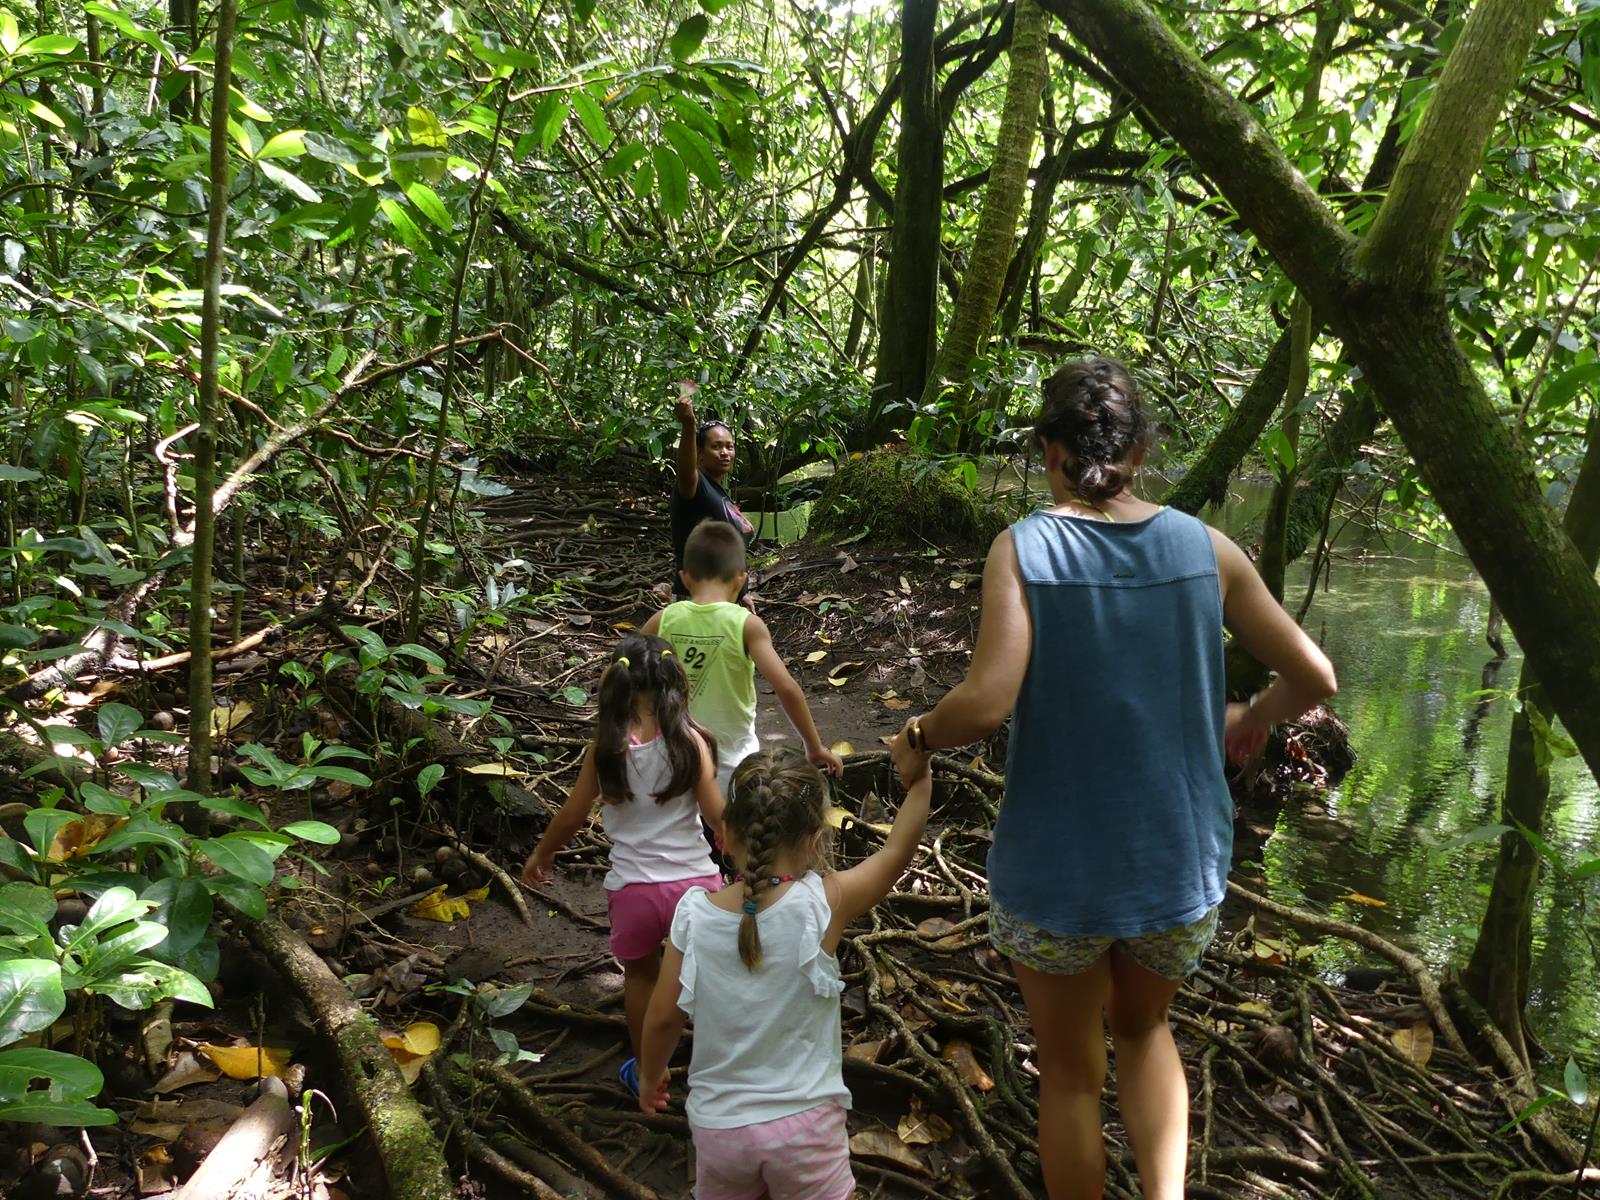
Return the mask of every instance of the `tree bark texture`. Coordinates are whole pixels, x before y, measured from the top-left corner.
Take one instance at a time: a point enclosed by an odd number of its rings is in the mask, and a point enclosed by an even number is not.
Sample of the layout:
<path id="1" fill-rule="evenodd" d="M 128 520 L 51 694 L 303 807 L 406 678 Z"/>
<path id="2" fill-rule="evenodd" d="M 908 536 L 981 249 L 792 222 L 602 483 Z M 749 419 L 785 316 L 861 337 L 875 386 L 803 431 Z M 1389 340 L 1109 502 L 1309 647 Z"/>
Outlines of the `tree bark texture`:
<path id="1" fill-rule="evenodd" d="M 1304 554 L 1318 537 L 1332 497 L 1344 484 L 1366 441 L 1371 437 L 1380 421 L 1380 411 L 1370 388 L 1361 382 L 1346 399 L 1340 412 L 1321 439 L 1302 456 L 1303 465 L 1289 508 L 1285 540 L 1285 561 L 1291 563 Z"/>
<path id="2" fill-rule="evenodd" d="M 1535 674 L 1525 663 L 1516 689 L 1523 706 L 1513 717 L 1501 818 L 1512 829 L 1501 836 L 1496 868 L 1478 939 L 1461 982 L 1481 1004 L 1524 1062 L 1530 1059 L 1524 1031 L 1524 1013 L 1530 987 L 1533 908 L 1540 867 L 1539 854 L 1517 826 L 1542 835 L 1550 790 L 1549 769 L 1540 763 L 1531 711 L 1548 726 L 1554 715 Z M 1562 525 L 1592 570 L 1600 560 L 1600 419 L 1590 418 L 1584 458 L 1569 497 Z"/>
<path id="3" fill-rule="evenodd" d="M 205 796 L 210 792 L 212 683 L 211 634 L 212 563 L 215 543 L 214 490 L 215 486 L 221 294 L 230 178 L 228 125 L 232 51 L 238 11 L 237 0 L 221 0 L 215 43 L 210 135 L 210 169 L 207 238 L 203 280 L 200 383 L 196 403 L 198 428 L 193 439 L 194 516 L 189 617 L 189 648 L 192 654 L 189 684 L 190 732 L 187 789 Z"/>
<path id="4" fill-rule="evenodd" d="M 1309 380 L 1310 356 L 1314 338 L 1314 324 L 1310 307 L 1300 296 L 1293 304 L 1290 326 L 1291 344 L 1289 375 L 1282 406 L 1281 430 L 1292 461 L 1275 464 L 1275 483 L 1269 502 L 1262 535 L 1262 549 L 1256 565 L 1273 598 L 1282 604 L 1284 592 L 1284 576 L 1288 561 L 1286 538 L 1291 501 L 1299 479 L 1300 406 L 1305 397 Z"/>
<path id="5" fill-rule="evenodd" d="M 1206 172 L 1326 323 L 1350 348 L 1478 571 L 1498 600 L 1559 715 L 1591 769 L 1600 774 L 1600 587 L 1543 499 L 1530 459 L 1491 402 L 1458 345 L 1441 292 L 1377 273 L 1395 265 L 1364 258 L 1370 274 L 1356 270 L 1356 243 L 1277 147 L 1256 119 L 1141 0 L 1047 0 L 1046 7 L 1057 14 Z M 1503 69 L 1507 45 L 1526 44 L 1540 15 L 1526 0 L 1479 0 L 1451 54 L 1471 59 L 1450 74 L 1471 84 L 1435 90 L 1431 105 L 1502 103 L 1515 75 Z M 1489 129 L 1477 121 L 1457 126 L 1454 145 L 1408 143 L 1400 164 L 1429 148 L 1478 161 L 1484 142 L 1467 145 L 1467 130 Z M 1430 205 L 1411 204 L 1424 213 L 1446 203 L 1444 182 L 1435 182 Z M 1479 22 L 1497 31 L 1493 40 L 1468 35 Z"/>
<path id="6" fill-rule="evenodd" d="M 1047 77 L 1047 16 L 1036 0 L 1016 0 L 1007 86 L 990 173 L 966 271 L 934 369 L 923 397 L 925 402 L 935 399 L 941 384 L 953 385 L 962 396 L 961 419 L 967 424 L 973 416 L 966 401 L 972 360 L 982 351 L 998 308 L 1012 254 L 1026 190 L 1042 96 Z"/>
<path id="7" fill-rule="evenodd" d="M 879 338 L 871 422 L 875 436 L 882 436 L 910 422 L 907 409 L 890 410 L 891 404 L 919 401 L 934 360 L 943 175 L 943 134 L 938 111 L 934 45 L 938 0 L 904 0 L 902 12 L 901 115 L 889 264 Z"/>

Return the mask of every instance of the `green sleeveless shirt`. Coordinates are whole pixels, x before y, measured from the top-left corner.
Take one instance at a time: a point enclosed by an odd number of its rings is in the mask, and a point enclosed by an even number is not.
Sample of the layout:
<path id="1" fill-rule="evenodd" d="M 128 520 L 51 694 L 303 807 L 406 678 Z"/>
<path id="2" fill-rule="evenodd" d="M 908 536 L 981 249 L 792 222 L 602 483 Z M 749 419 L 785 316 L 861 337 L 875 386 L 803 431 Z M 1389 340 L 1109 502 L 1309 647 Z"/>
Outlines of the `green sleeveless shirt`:
<path id="1" fill-rule="evenodd" d="M 743 605 L 727 602 L 700 604 L 688 600 L 672 603 L 663 612 L 658 630 L 681 660 L 688 679 L 691 717 L 714 734 L 718 744 L 718 773 L 725 776 L 760 745 L 755 730 L 756 704 L 753 662 L 745 652 L 742 634 L 750 612 Z"/>

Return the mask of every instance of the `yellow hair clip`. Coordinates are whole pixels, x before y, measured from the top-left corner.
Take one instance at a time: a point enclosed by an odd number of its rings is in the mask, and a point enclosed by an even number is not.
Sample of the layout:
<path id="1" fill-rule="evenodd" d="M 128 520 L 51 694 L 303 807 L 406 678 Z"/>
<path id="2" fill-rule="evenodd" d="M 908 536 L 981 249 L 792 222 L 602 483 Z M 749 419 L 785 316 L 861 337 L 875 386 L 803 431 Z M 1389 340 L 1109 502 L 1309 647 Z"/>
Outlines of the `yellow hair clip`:
<path id="1" fill-rule="evenodd" d="M 625 656 L 619 656 L 613 660 L 613 666 L 618 664 L 631 667 L 631 661 Z"/>
<path id="2" fill-rule="evenodd" d="M 662 651 L 660 656 L 664 658 L 676 657 L 671 649 L 667 649 Z"/>

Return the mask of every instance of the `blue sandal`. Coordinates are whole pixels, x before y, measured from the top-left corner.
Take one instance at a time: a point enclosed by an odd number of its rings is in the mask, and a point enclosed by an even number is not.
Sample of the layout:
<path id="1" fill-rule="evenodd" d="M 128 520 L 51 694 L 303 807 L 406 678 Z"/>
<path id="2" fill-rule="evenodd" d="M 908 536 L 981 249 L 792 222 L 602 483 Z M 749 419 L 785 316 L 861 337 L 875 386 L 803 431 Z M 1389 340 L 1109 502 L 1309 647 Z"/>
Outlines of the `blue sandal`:
<path id="1" fill-rule="evenodd" d="M 629 1057 L 620 1067 L 618 1073 L 619 1080 L 636 1098 L 639 1094 L 638 1062 L 636 1057 Z"/>

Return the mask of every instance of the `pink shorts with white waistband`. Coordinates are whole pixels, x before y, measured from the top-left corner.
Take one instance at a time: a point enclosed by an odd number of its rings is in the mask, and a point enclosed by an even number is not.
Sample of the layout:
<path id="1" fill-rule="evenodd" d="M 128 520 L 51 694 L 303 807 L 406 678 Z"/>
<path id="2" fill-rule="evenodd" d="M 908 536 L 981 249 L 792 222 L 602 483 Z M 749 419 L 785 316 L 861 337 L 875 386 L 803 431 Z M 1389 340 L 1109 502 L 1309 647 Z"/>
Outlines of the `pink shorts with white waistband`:
<path id="1" fill-rule="evenodd" d="M 761 1196 L 777 1200 L 849 1200 L 855 1187 L 850 1164 L 845 1108 L 831 1101 L 788 1117 L 730 1129 L 708 1129 L 691 1125 L 696 1154 L 696 1200 L 758 1200 Z"/>

